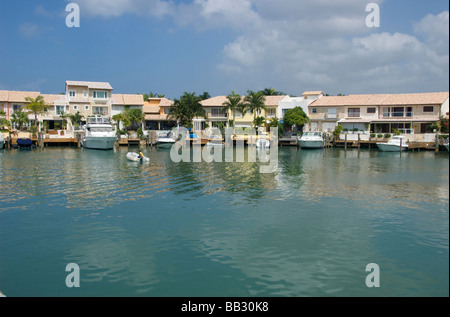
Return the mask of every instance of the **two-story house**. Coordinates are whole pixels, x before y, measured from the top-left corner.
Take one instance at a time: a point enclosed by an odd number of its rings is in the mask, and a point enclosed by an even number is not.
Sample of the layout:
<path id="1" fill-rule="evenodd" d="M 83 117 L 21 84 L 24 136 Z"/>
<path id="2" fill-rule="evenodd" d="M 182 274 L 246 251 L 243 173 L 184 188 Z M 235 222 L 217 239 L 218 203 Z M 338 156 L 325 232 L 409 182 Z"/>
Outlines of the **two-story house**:
<path id="1" fill-rule="evenodd" d="M 152 130 L 170 130 L 177 125 L 176 119 L 170 117 L 169 114 L 171 106 L 175 103 L 171 100 L 166 98 L 149 98 L 147 102 L 144 105 L 143 109 L 145 116 L 145 130 L 151 131 Z"/>
<path id="2" fill-rule="evenodd" d="M 418 135 L 426 133 L 429 126 L 439 121 L 442 116 L 448 115 L 449 101 L 449 92 L 441 92 L 439 93 L 395 94 L 361 95 L 337 96 L 329 96 L 321 98 L 312 103 L 308 108 L 310 120 L 309 126 L 312 131 L 319 131 L 330 132 L 334 130 L 339 123 L 345 129 L 351 131 L 355 130 L 373 133 L 392 133 L 397 130 L 404 134 Z"/>

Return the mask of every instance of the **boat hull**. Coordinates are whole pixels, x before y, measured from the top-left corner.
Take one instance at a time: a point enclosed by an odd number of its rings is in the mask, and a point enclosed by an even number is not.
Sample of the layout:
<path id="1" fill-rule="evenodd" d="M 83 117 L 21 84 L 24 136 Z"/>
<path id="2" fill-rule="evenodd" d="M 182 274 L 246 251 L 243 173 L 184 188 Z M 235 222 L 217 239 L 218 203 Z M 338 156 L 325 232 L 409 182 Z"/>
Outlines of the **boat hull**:
<path id="1" fill-rule="evenodd" d="M 175 143 L 176 142 L 158 142 L 157 145 L 158 148 L 165 149 L 171 149 Z"/>
<path id="2" fill-rule="evenodd" d="M 322 141 L 316 140 L 318 141 L 309 141 L 299 140 L 299 143 L 302 149 L 318 149 L 323 148 L 324 144 L 324 142 Z"/>
<path id="3" fill-rule="evenodd" d="M 108 150 L 112 150 L 118 138 L 114 137 L 88 137 L 84 139 L 83 138 L 82 144 L 84 148 L 89 149 Z"/>
<path id="4" fill-rule="evenodd" d="M 20 147 L 32 147 L 33 144 L 31 139 L 17 139 L 17 145 Z"/>
<path id="5" fill-rule="evenodd" d="M 139 155 L 135 153 L 129 152 L 126 156 L 128 160 L 135 162 L 149 162 L 150 160 L 150 159 L 146 157 L 142 158 L 139 158 Z"/>
<path id="6" fill-rule="evenodd" d="M 401 147 L 398 145 L 383 143 L 377 143 L 378 148 L 382 151 L 385 152 L 399 152 L 401 151 Z M 402 151 L 407 151 L 408 149 L 408 147 L 406 146 L 402 146 Z"/>

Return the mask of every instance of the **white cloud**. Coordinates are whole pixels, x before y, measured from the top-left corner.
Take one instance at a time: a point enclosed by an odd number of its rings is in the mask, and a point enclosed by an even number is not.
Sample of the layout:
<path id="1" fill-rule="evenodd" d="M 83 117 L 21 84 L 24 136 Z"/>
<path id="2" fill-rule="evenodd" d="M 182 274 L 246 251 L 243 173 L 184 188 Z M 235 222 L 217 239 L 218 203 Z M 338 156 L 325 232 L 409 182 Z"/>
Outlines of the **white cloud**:
<path id="1" fill-rule="evenodd" d="M 77 0 L 77 3 L 80 7 L 81 12 L 92 16 L 117 17 L 126 14 L 146 15 L 156 17 L 163 17 L 167 15 L 172 15 L 174 11 L 174 5 L 172 1 L 156 0 Z"/>
<path id="2" fill-rule="evenodd" d="M 415 30 L 417 34 L 425 36 L 425 42 L 429 45 L 440 54 L 448 54 L 449 50 L 449 12 L 447 11 L 439 14 L 435 15 L 430 14 L 424 17 L 420 22 L 415 25 Z"/>
<path id="3" fill-rule="evenodd" d="M 20 25 L 19 24 L 18 30 L 21 36 L 25 37 L 26 38 L 32 38 L 38 36 L 41 32 L 42 30 L 38 25 L 30 23 L 24 23 Z"/>

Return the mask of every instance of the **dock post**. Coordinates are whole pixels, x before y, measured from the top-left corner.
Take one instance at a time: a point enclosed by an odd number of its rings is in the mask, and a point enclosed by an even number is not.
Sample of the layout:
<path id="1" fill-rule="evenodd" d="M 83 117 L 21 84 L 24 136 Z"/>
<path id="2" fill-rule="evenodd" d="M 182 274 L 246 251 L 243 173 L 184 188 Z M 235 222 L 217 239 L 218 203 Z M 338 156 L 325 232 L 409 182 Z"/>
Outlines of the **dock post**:
<path id="1" fill-rule="evenodd" d="M 358 150 L 360 150 L 361 142 L 360 138 L 360 134 L 358 132 Z"/>
<path id="2" fill-rule="evenodd" d="M 435 151 L 437 154 L 439 151 L 439 145 L 440 147 L 439 140 L 439 135 L 437 132 L 436 136 L 436 140 Z"/>
<path id="3" fill-rule="evenodd" d="M 345 134 L 345 150 L 347 150 L 347 134 Z"/>

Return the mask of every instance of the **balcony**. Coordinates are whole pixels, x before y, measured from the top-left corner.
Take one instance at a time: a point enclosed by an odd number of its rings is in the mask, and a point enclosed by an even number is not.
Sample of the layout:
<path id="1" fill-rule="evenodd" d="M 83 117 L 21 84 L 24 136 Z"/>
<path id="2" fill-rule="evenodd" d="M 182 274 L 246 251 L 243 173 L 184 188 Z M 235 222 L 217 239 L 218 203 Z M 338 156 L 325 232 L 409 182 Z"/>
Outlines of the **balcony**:
<path id="1" fill-rule="evenodd" d="M 413 112 L 398 111 L 396 112 L 383 112 L 382 117 L 383 118 L 385 119 L 390 118 L 413 118 Z"/>

